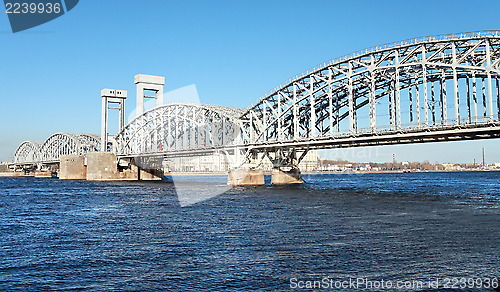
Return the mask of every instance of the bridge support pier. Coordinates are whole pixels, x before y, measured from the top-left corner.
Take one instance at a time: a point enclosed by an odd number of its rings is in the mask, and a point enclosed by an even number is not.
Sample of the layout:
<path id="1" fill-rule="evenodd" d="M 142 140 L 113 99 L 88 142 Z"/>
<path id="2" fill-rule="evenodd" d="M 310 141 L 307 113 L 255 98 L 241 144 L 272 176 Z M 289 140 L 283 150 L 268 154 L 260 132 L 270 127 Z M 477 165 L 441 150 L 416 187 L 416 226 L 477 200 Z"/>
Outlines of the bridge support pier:
<path id="1" fill-rule="evenodd" d="M 85 164 L 85 157 L 82 155 L 62 155 L 60 158 L 60 166 L 58 175 L 59 179 L 66 180 L 85 180 L 87 176 L 87 168 Z"/>
<path id="2" fill-rule="evenodd" d="M 38 171 L 34 173 L 34 177 L 39 178 L 52 178 L 54 177 L 53 172 L 49 171 Z"/>
<path id="3" fill-rule="evenodd" d="M 240 169 L 235 169 L 228 172 L 228 180 L 227 184 L 233 186 L 251 186 L 264 185 L 264 173 L 262 170 L 254 169 L 250 170 Z"/>
<path id="4" fill-rule="evenodd" d="M 136 165 L 132 159 L 125 161 L 119 161 L 115 154 L 108 152 L 87 152 L 87 180 L 92 181 L 96 181 L 133 180 L 161 180 L 164 178 L 162 169 L 144 169 Z"/>
<path id="5" fill-rule="evenodd" d="M 271 183 L 276 185 L 295 184 L 301 184 L 305 182 L 301 177 L 301 173 L 299 168 L 297 166 L 307 154 L 308 150 L 297 150 L 293 148 L 279 148 L 266 151 L 266 155 L 273 165 L 272 176 Z"/>
<path id="6" fill-rule="evenodd" d="M 271 183 L 275 185 L 296 184 L 301 184 L 305 181 L 301 178 L 301 174 L 300 169 L 294 166 L 284 166 L 286 167 L 281 167 L 273 169 L 272 172 L 272 176 Z"/>
<path id="7" fill-rule="evenodd" d="M 110 152 L 87 152 L 86 163 L 83 155 L 63 155 L 60 159 L 60 164 L 59 179 L 67 179 L 97 181 L 105 181 L 126 180 L 130 181 L 137 180 L 144 180 L 148 181 L 157 180 L 162 180 L 164 177 L 162 169 L 148 169 L 137 166 L 132 158 L 123 160 L 119 160 L 116 155 Z"/>

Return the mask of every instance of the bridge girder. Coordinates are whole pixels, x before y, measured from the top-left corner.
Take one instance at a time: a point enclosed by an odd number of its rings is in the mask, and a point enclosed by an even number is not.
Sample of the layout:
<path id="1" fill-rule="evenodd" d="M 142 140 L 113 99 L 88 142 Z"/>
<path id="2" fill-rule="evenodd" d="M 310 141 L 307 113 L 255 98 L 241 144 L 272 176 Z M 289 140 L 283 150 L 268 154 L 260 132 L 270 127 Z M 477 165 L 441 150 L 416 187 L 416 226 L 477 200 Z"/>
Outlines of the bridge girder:
<path id="1" fill-rule="evenodd" d="M 98 151 L 100 147 L 100 139 L 98 135 L 86 134 L 57 133 L 56 133 L 48 138 L 40 147 L 40 162 L 45 163 L 54 163 L 59 162 L 61 155 L 83 155 L 90 151 Z"/>
<path id="2" fill-rule="evenodd" d="M 311 140 L 365 132 L 376 133 L 380 131 L 433 127 L 440 125 L 481 123 L 485 121 L 497 121 L 500 117 L 500 102 L 498 81 L 500 77 L 500 32 L 496 31 L 479 32 L 420 38 L 367 49 L 326 63 L 290 79 L 267 94 L 245 113 L 241 118 L 243 124 L 246 144 L 255 145 L 273 143 L 288 143 L 300 140 Z M 478 105 L 477 82 L 482 86 L 483 104 Z M 477 113 L 478 107 L 482 107 L 483 113 Z"/>
<path id="3" fill-rule="evenodd" d="M 19 164 L 33 164 L 38 162 L 39 161 L 40 153 L 40 148 L 41 144 L 38 142 L 29 141 L 25 141 L 20 144 L 15 152 L 14 157 L 14 163 Z"/>
<path id="4" fill-rule="evenodd" d="M 169 104 L 156 107 L 131 121 L 116 137 L 117 145 L 116 152 L 121 155 L 136 154 L 164 153 L 169 152 L 222 148 L 226 145 L 233 145 L 240 135 L 241 127 L 238 117 L 245 111 L 237 108 L 200 104 Z"/>

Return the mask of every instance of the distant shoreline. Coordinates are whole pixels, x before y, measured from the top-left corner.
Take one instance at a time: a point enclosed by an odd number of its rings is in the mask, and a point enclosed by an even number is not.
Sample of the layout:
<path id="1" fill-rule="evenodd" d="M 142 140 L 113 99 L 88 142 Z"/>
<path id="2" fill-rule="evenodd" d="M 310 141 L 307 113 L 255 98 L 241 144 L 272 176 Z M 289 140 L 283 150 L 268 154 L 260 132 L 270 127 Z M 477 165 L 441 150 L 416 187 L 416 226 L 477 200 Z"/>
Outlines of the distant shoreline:
<path id="1" fill-rule="evenodd" d="M 406 172 L 402 170 L 395 170 L 373 171 L 313 171 L 301 172 L 302 175 L 332 174 L 361 174 L 394 173 L 431 173 L 454 172 L 483 172 L 500 171 L 500 170 L 489 170 L 469 169 L 467 170 L 424 170 L 412 171 Z M 166 173 L 166 176 L 194 176 L 198 175 L 211 176 L 220 176 L 227 175 L 227 172 L 176 172 L 174 173 Z M 271 171 L 265 171 L 264 174 L 267 175 L 271 175 Z"/>
<path id="2" fill-rule="evenodd" d="M 326 171 L 302 172 L 301 175 L 312 175 L 333 174 L 337 174 L 341 175 L 346 174 L 377 174 L 400 173 L 429 173 L 462 172 L 491 172 L 500 171 L 499 169 L 486 170 L 478 169 L 469 169 L 465 170 L 426 170 L 410 171 L 406 172 L 402 170 L 395 170 L 373 171 Z M 169 176 L 173 177 L 178 176 L 227 176 L 227 172 L 177 172 L 173 173 L 166 173 L 165 176 Z M 21 172 L 0 172 L 0 177 L 37 177 L 33 174 L 26 175 Z M 265 170 L 264 175 L 271 175 L 271 172 Z M 47 175 L 42 177 L 48 177 Z"/>

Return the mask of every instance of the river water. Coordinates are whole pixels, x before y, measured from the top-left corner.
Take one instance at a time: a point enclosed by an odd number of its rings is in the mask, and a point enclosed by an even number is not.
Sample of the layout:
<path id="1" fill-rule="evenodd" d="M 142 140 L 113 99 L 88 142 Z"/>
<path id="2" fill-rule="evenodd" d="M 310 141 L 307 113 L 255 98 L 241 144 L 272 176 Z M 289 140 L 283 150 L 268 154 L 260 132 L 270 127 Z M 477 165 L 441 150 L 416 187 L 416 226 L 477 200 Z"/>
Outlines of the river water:
<path id="1" fill-rule="evenodd" d="M 430 173 L 305 175 L 307 183 L 299 186 L 268 186 L 226 189 L 219 195 L 208 195 L 194 203 L 181 204 L 174 184 L 157 182 L 95 182 L 29 178 L 0 178 L 0 291 L 86 290 L 91 291 L 291 291 L 300 280 L 303 285 L 312 280 L 362 278 L 377 281 L 404 281 L 441 279 L 449 277 L 486 278 L 500 277 L 500 172 L 458 172 L 454 173 Z M 203 197 L 206 189 L 225 187 L 225 176 L 189 177 L 184 193 Z"/>

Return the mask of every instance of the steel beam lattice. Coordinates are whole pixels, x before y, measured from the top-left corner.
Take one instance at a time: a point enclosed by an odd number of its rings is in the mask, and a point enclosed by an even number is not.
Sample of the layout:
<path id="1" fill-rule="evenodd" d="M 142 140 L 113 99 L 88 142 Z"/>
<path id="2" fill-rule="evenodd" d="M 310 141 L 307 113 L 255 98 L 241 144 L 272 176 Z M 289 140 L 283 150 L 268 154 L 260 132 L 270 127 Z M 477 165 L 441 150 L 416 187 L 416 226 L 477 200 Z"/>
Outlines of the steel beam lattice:
<path id="1" fill-rule="evenodd" d="M 100 148 L 100 138 L 98 135 L 88 134 L 57 133 L 52 135 L 42 143 L 32 142 L 28 141 L 21 144 L 16 151 L 14 157 L 14 164 L 22 165 L 24 164 L 55 163 L 59 162 L 61 155 L 84 155 L 90 151 L 98 151 Z"/>
<path id="2" fill-rule="evenodd" d="M 278 147 L 282 145 L 315 145 L 315 141 L 327 140 L 331 143 L 316 143 L 319 148 L 337 147 L 335 139 L 364 135 L 373 136 L 390 133 L 441 131 L 453 129 L 494 126 L 498 125 L 499 100 L 497 83 L 500 77 L 500 31 L 483 31 L 478 32 L 419 38 L 367 49 L 325 63 L 288 80 L 265 95 L 241 117 L 245 144 L 258 147 Z M 466 100 L 471 79 L 474 85 L 473 94 L 474 103 L 472 107 Z M 476 81 L 482 85 L 482 104 L 477 104 Z M 478 106 L 481 112 L 477 114 Z"/>

